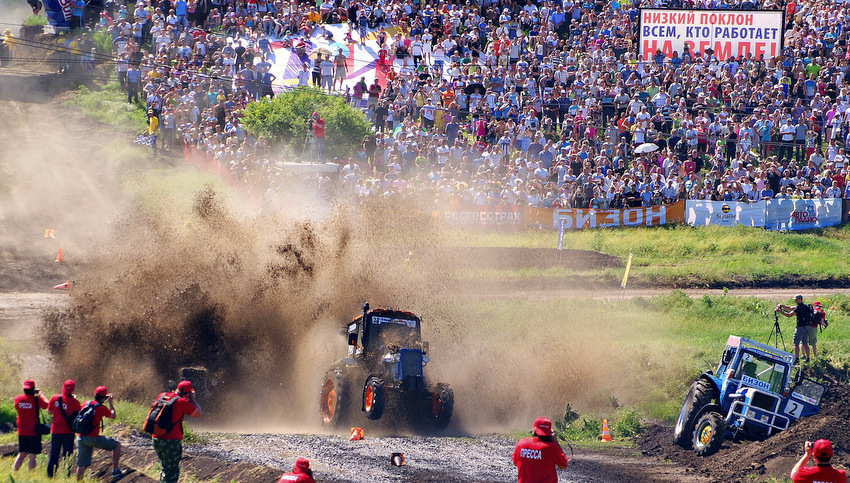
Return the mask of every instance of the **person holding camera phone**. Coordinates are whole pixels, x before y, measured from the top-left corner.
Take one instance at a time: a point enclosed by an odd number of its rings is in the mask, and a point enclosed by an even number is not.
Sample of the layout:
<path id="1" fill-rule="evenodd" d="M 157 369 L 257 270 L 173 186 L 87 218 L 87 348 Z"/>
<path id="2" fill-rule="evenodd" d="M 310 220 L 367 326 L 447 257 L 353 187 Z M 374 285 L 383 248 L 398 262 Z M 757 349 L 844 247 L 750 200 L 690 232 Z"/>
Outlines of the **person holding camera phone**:
<path id="1" fill-rule="evenodd" d="M 558 479 L 556 468 L 564 469 L 568 466 L 568 461 L 557 439 L 553 433 L 551 420 L 541 417 L 535 420 L 533 424 L 533 437 L 525 438 L 517 442 L 511 459 L 518 471 L 518 483 L 531 482 L 539 482 L 556 483 Z"/>
<path id="2" fill-rule="evenodd" d="M 813 443 L 810 441 L 805 441 L 804 446 L 804 454 L 791 471 L 791 480 L 795 483 L 812 483 L 816 482 L 831 483 L 847 483 L 845 470 L 838 470 L 832 467 L 831 463 L 831 459 L 833 455 L 833 449 L 830 441 L 825 439 L 819 439 Z M 805 466 L 810 458 L 814 460 L 815 466 Z"/>
<path id="3" fill-rule="evenodd" d="M 166 397 L 170 398 L 175 397 L 180 398 L 173 402 L 171 420 L 173 427 L 162 436 L 152 435 L 154 449 L 161 462 L 160 483 L 177 483 L 179 476 L 179 463 L 182 456 L 183 422 L 185 414 L 198 419 L 201 415 L 201 407 L 197 401 L 194 389 L 190 381 L 184 380 L 179 382 L 175 392 L 164 392 L 157 396 L 157 400 Z"/>
<path id="4" fill-rule="evenodd" d="M 109 393 L 105 386 L 98 386 L 94 393 L 95 401 L 87 401 L 82 405 L 83 409 L 92 405 L 96 405 L 93 421 L 93 428 L 91 432 L 78 435 L 76 442 L 77 450 L 77 467 L 76 474 L 77 480 L 81 480 L 92 461 L 92 455 L 95 448 L 103 449 L 112 452 L 113 477 L 123 476 L 123 471 L 118 467 L 121 453 L 121 444 L 115 439 L 100 435 L 100 424 L 103 418 L 115 419 L 116 415 L 113 403 L 113 394 Z M 108 409 L 104 403 L 108 404 Z"/>
<path id="5" fill-rule="evenodd" d="M 33 470 L 36 465 L 36 455 L 41 453 L 41 437 L 36 430 L 39 423 L 39 410 L 48 408 L 48 400 L 36 389 L 34 380 L 24 380 L 22 389 L 24 393 L 14 397 L 14 407 L 17 413 L 16 424 L 18 439 L 18 453 L 13 465 L 13 471 L 19 470 L 25 458 L 28 458 L 28 470 Z"/>

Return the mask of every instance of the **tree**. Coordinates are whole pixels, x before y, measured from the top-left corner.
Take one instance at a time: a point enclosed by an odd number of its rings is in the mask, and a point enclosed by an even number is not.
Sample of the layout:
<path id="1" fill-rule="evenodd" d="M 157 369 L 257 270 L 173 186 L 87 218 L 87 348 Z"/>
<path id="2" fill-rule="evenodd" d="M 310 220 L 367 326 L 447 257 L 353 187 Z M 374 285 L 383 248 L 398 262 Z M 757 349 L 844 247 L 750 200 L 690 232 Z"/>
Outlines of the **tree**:
<path id="1" fill-rule="evenodd" d="M 325 122 L 326 144 L 326 154 L 330 157 L 347 157 L 352 155 L 370 129 L 370 124 L 363 113 L 352 108 L 341 97 L 324 94 L 321 90 L 310 87 L 300 87 L 279 94 L 272 99 L 264 98 L 247 106 L 243 120 L 246 127 L 257 136 L 262 136 L 275 145 L 288 147 L 300 156 L 308 132 L 307 121 L 313 111 L 318 112 Z"/>

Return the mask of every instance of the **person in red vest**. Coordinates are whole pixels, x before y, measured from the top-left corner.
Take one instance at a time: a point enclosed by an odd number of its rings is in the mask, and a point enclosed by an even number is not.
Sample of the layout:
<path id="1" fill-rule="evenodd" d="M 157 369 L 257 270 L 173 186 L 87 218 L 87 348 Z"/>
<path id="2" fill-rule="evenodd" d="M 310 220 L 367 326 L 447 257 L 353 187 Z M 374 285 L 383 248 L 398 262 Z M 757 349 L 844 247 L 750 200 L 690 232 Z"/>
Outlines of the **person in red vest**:
<path id="1" fill-rule="evenodd" d="M 284 474 L 278 481 L 278 483 L 296 482 L 301 483 L 315 483 L 309 461 L 303 457 L 298 457 L 292 471 Z"/>
<path id="2" fill-rule="evenodd" d="M 566 469 L 568 461 L 561 447 L 552 433 L 552 424 L 549 419 L 541 417 L 536 419 L 533 425 L 533 437 L 521 439 L 516 445 L 512 457 L 513 464 L 518 468 L 518 483 L 557 483 L 558 479 L 556 468 Z"/>
<path id="3" fill-rule="evenodd" d="M 28 456 L 28 470 L 33 470 L 36 465 L 36 455 L 41 453 L 41 436 L 35 431 L 39 421 L 38 410 L 48 408 L 48 400 L 36 389 L 34 380 L 25 380 L 23 384 L 23 393 L 14 398 L 14 407 L 17 413 L 16 425 L 18 437 L 18 453 L 13 465 L 13 471 L 17 471 Z"/>
<path id="4" fill-rule="evenodd" d="M 171 421 L 173 425 L 169 431 L 162 436 L 152 435 L 153 447 L 161 462 L 160 483 L 176 483 L 179 478 L 179 465 L 182 455 L 183 421 L 185 414 L 198 419 L 201 415 L 201 408 L 195 397 L 195 392 L 190 381 L 184 380 L 179 382 L 175 392 L 163 392 L 156 399 L 178 397 L 179 399 L 173 403 Z"/>
<path id="5" fill-rule="evenodd" d="M 60 459 L 68 456 L 73 452 L 75 439 L 75 435 L 71 427 L 71 423 L 81 408 L 81 404 L 74 396 L 75 380 L 70 379 L 65 381 L 61 394 L 54 394 L 49 401 L 49 411 L 52 415 L 51 434 L 51 443 L 47 469 L 47 476 L 52 477 L 58 466 Z"/>
<path id="6" fill-rule="evenodd" d="M 812 483 L 816 482 L 829 483 L 846 483 L 847 481 L 845 470 L 836 470 L 831 465 L 831 459 L 833 455 L 833 449 L 830 441 L 825 439 L 819 439 L 813 443 L 809 441 L 804 442 L 804 454 L 791 471 L 791 480 L 795 483 Z M 805 466 L 810 457 L 814 460 L 816 466 Z"/>

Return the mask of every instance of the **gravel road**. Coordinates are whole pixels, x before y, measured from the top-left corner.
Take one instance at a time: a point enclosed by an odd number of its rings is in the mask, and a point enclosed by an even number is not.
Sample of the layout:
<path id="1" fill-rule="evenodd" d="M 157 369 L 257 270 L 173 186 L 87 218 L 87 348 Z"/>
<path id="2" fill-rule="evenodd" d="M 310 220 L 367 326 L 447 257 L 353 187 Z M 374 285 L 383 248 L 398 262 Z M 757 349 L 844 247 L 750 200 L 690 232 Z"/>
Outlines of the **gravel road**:
<path id="1" fill-rule="evenodd" d="M 516 471 L 509 459 L 516 441 L 500 435 L 485 435 L 462 437 L 374 437 L 352 442 L 342 436 L 270 434 L 204 433 L 208 440 L 203 446 L 189 447 L 186 452 L 227 461 L 236 461 L 288 470 L 299 455 L 310 459 L 318 481 L 340 483 L 360 483 L 366 481 L 377 483 L 416 482 L 516 482 Z M 701 482 L 707 480 L 691 474 L 684 468 L 640 457 L 636 450 L 611 448 L 589 452 L 579 449 L 574 455 L 567 470 L 559 470 L 559 482 L 597 483 L 636 481 L 677 482 Z M 397 468 L 390 464 L 390 455 L 395 452 L 404 452 L 406 465 Z M 572 451 L 565 446 L 569 458 Z"/>

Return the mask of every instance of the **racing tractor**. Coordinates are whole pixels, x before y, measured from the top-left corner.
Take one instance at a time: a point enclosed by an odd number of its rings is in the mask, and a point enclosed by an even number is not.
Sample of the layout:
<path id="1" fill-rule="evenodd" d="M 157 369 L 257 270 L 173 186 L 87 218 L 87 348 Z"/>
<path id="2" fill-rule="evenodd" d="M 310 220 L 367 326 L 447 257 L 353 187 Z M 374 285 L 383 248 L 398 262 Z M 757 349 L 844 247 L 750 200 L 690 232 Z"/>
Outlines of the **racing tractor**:
<path id="1" fill-rule="evenodd" d="M 739 336 L 730 336 L 716 371 L 706 371 L 691 385 L 682 405 L 674 430 L 673 442 L 685 448 L 692 448 L 698 456 L 708 456 L 718 451 L 727 437 L 731 440 L 744 439 L 761 440 L 786 429 L 797 419 L 818 413 L 825 390 L 824 386 L 809 379 L 802 379 L 799 369 L 793 379 L 791 375 L 796 360 L 793 354 Z"/>
<path id="2" fill-rule="evenodd" d="M 423 370 L 428 361 L 428 343 L 421 340 L 421 319 L 410 312 L 382 309 L 371 310 L 366 302 L 361 315 L 343 327 L 340 333 L 348 337 L 348 355 L 336 362 L 324 377 L 321 392 L 320 407 L 323 424 L 334 429 L 364 419 L 373 421 L 381 419 L 385 412 L 397 411 L 413 425 L 433 429 L 444 429 L 452 418 L 454 397 L 452 389 L 445 383 L 430 384 Z"/>

